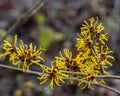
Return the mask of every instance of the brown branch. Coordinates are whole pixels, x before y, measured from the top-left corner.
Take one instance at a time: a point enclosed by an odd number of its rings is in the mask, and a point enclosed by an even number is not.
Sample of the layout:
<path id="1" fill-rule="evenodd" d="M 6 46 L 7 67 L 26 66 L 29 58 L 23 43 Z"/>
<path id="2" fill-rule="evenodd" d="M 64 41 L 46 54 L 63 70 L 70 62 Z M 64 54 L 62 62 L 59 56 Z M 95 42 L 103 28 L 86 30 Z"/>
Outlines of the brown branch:
<path id="1" fill-rule="evenodd" d="M 60 72 L 68 74 L 80 75 L 81 76 L 86 76 L 86 74 L 85 73 L 77 72 L 68 71 L 60 70 Z M 39 66 L 40 66 L 40 63 L 34 63 Z M 49 67 L 45 65 L 44 65 L 42 66 Z"/>
<path id="2" fill-rule="evenodd" d="M 96 86 L 102 87 L 111 91 L 120 95 L 120 91 L 118 90 L 108 86 L 103 84 L 92 82 L 89 83 Z M 81 79 L 75 78 L 71 78 L 76 81 L 81 81 Z M 64 78 L 66 77 L 62 78 L 65 79 L 69 80 L 69 78 Z M 86 80 L 84 83 L 88 83 Z"/>
<path id="3" fill-rule="evenodd" d="M 110 75 L 100 75 L 95 77 L 97 78 L 110 79 L 116 79 L 120 80 L 120 76 Z M 79 72 L 72 72 L 68 71 L 60 70 L 60 72 L 68 74 L 80 75 L 81 76 L 86 76 L 86 74 Z M 11 66 L 0 64 L 0 67 L 7 68 L 20 71 L 23 71 L 22 69 Z M 24 70 L 25 73 L 26 72 L 37 75 L 38 73 L 43 74 L 43 73 L 33 71 L 29 70 Z M 38 65 L 38 64 L 37 63 L 37 65 Z M 35 72 L 35 73 L 34 74 L 34 72 Z"/>
<path id="4" fill-rule="evenodd" d="M 99 75 L 101 76 L 97 76 L 96 78 L 100 78 L 107 79 L 119 79 L 120 81 L 120 76 L 110 75 Z"/>
<path id="5" fill-rule="evenodd" d="M 118 94 L 120 94 L 120 91 L 110 87 L 106 85 L 97 83 L 91 82 L 92 85 L 94 85 L 102 87 L 107 89 Z M 7 68 L 19 71 L 23 71 L 23 70 L 19 68 L 6 65 L 0 64 L 0 67 L 5 68 Z M 38 75 L 38 74 L 42 75 L 46 73 L 39 72 L 28 70 L 24 70 L 24 72 L 29 73 L 34 75 Z M 118 76 L 112 76 L 113 75 L 108 76 L 106 75 L 104 76 L 105 75 L 101 76 L 102 78 L 105 77 L 108 79 L 109 78 L 113 79 L 113 77 L 117 78 L 116 77 Z M 74 78 L 73 79 L 73 80 L 80 81 L 82 79 Z M 70 78 L 65 78 L 65 77 L 62 79 L 68 79 Z M 66 70 L 65 74 L 67 72 Z M 87 83 L 87 82 L 88 81 L 84 82 Z M 100 77 L 100 76 L 99 75 L 99 77 Z"/>
<path id="6" fill-rule="evenodd" d="M 4 39 L 16 29 L 19 25 L 24 23 L 25 22 L 36 13 L 37 13 L 42 6 L 43 6 L 46 1 L 47 0 L 41 0 L 36 4 L 34 5 L 36 6 L 34 6 L 24 14 L 20 16 L 12 26 L 7 30 L 7 34 L 2 38 L 0 39 L 0 43 L 2 43 Z"/>
<path id="7" fill-rule="evenodd" d="M 91 84 L 97 86 L 102 87 L 111 91 L 120 95 L 120 91 L 111 87 L 108 86 L 103 84 L 91 82 Z"/>
<path id="8" fill-rule="evenodd" d="M 18 71 L 22 71 L 23 73 L 23 69 L 22 69 L 15 67 L 6 65 L 0 64 L 0 67 L 5 68 L 6 68 Z M 28 70 L 24 70 L 24 72 L 29 73 L 35 75 L 41 74 L 41 75 L 45 73 L 43 73 L 34 71 Z"/>

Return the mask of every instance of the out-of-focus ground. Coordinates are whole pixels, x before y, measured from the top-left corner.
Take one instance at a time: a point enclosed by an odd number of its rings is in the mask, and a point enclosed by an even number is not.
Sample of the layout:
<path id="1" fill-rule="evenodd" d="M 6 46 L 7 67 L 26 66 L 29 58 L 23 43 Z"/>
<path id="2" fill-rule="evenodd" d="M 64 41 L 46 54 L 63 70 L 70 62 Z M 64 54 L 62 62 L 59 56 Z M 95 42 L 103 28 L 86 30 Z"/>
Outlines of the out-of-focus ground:
<path id="1" fill-rule="evenodd" d="M 113 50 L 114 51 L 115 61 L 113 62 L 113 66 L 108 69 L 111 74 L 120 75 L 120 20 L 120 0 L 47 0 L 47 1 L 43 7 L 31 18 L 23 24 L 20 24 L 13 32 L 8 38 L 11 40 L 11 39 L 16 33 L 27 45 L 31 42 L 35 45 L 40 45 L 47 49 L 44 55 L 43 56 L 45 59 L 45 64 L 49 66 L 50 62 L 54 60 L 54 56 L 58 55 L 59 51 L 60 50 L 64 48 L 68 48 L 74 52 L 75 54 L 76 50 L 75 45 L 76 41 L 75 38 L 77 37 L 76 33 L 80 32 L 80 28 L 83 21 L 89 19 L 89 18 L 98 16 L 99 18 L 99 22 L 103 23 L 106 29 L 104 30 L 109 33 L 109 37 L 110 39 L 108 43 L 112 51 Z M 12 70 L 10 69 L 0 68 L 0 96 L 118 96 L 118 95 L 106 89 L 99 87 L 93 87 L 95 88 L 94 92 L 93 90 L 86 89 L 82 90 L 80 88 L 73 84 L 73 85 L 66 84 L 61 87 L 57 87 L 53 90 L 48 89 L 44 86 L 40 86 L 36 76 L 35 76 L 21 72 Z M 5 30 L 9 29 L 14 22 L 23 14 L 33 6 L 39 0 L 0 0 L 0 37 L 1 39 L 3 35 L 7 33 Z M 116 80 L 109 80 L 107 81 L 106 81 L 108 85 L 117 89 L 120 90 L 120 81 Z M 9 65 L 11 65 L 11 63 L 7 61 L 2 61 L 1 59 L 1 63 Z M 39 66 L 34 66 L 30 69 L 33 70 L 39 70 Z"/>

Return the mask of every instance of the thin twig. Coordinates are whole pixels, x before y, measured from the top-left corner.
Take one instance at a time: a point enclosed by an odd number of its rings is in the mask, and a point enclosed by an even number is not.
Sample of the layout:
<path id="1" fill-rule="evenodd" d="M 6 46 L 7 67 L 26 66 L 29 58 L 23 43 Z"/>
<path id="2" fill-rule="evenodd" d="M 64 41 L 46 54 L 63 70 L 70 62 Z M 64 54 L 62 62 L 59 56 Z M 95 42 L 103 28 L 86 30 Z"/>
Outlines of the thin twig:
<path id="1" fill-rule="evenodd" d="M 85 73 L 77 72 L 68 71 L 60 70 L 60 72 L 68 74 L 80 75 L 81 76 L 86 76 L 86 74 Z M 39 62 L 38 64 L 37 62 L 36 65 L 40 66 Z M 47 67 L 49 66 L 44 65 L 43 66 Z"/>
<path id="2" fill-rule="evenodd" d="M 6 68 L 18 71 L 22 71 L 23 73 L 23 69 L 22 69 L 15 67 L 6 65 L 0 64 L 0 67 L 5 68 Z M 24 70 L 24 72 L 29 73 L 35 75 L 41 74 L 41 75 L 45 73 L 43 73 L 34 71 L 28 70 Z"/>
<path id="3" fill-rule="evenodd" d="M 111 87 L 108 86 L 103 84 L 91 82 L 91 84 L 101 87 L 105 88 L 111 91 L 120 95 L 120 91 Z"/>
<path id="4" fill-rule="evenodd" d="M 107 79 L 119 79 L 120 81 L 120 76 L 110 75 L 99 75 L 101 76 L 97 76 L 96 78 L 100 78 Z"/>
<path id="5" fill-rule="evenodd" d="M 86 74 L 85 73 L 77 72 L 68 71 L 60 70 L 60 72 L 70 74 L 78 75 L 82 76 L 86 76 Z"/>
<path id="6" fill-rule="evenodd" d="M 115 93 L 120 94 L 120 91 L 111 87 L 108 86 L 103 84 L 92 82 L 90 82 L 90 84 L 101 87 L 105 88 Z M 71 78 L 76 81 L 81 81 L 81 79 L 75 78 Z M 66 77 L 62 78 L 65 79 L 69 80 L 69 78 L 64 78 Z M 84 83 L 88 83 L 86 80 Z"/>
<path id="7" fill-rule="evenodd" d="M 110 75 L 98 75 L 100 76 L 96 76 L 96 78 L 100 78 L 109 79 L 120 79 L 120 76 Z M 68 71 L 60 70 L 60 72 L 70 74 L 78 75 L 82 76 L 86 76 L 86 74 L 79 72 L 72 72 Z M 23 71 L 22 69 L 15 67 L 7 65 L 0 64 L 0 67 L 7 68 L 20 71 Z M 44 74 L 39 72 L 28 70 L 24 70 L 25 73 L 26 72 L 33 74 L 37 74 L 35 75 L 39 74 L 37 73 Z"/>
<path id="8" fill-rule="evenodd" d="M 106 85 L 97 83 L 91 82 L 91 84 L 105 88 L 109 90 L 118 94 L 120 94 L 120 91 L 110 87 Z M 23 71 L 22 69 L 10 66 L 6 65 L 0 64 L 0 67 L 5 68 L 7 68 L 19 71 Z M 113 79 L 118 79 L 119 77 L 120 79 L 120 77 L 119 75 L 118 78 L 117 77 L 117 76 L 108 75 L 110 76 L 107 75 L 103 76 L 105 75 L 102 76 L 98 76 L 101 78 L 110 79 L 108 78 Z M 23 70 L 25 71 L 24 72 L 36 75 L 40 74 L 41 75 L 45 74 L 43 73 L 29 70 Z M 71 78 L 74 80 L 80 81 L 82 79 L 75 78 Z M 62 79 L 68 79 L 70 78 L 65 78 L 65 77 Z M 88 81 L 84 82 L 87 83 L 87 82 Z M 66 72 L 67 72 L 67 71 L 66 70 Z"/>
<path id="9" fill-rule="evenodd" d="M 38 3 L 29 10 L 24 14 L 19 17 L 16 21 L 7 31 L 7 33 L 4 37 L 0 39 L 0 43 L 2 43 L 5 38 L 10 34 L 21 24 L 22 24 L 31 17 L 37 12 L 38 12 L 41 7 L 43 6 L 46 1 L 47 0 L 40 0 Z"/>

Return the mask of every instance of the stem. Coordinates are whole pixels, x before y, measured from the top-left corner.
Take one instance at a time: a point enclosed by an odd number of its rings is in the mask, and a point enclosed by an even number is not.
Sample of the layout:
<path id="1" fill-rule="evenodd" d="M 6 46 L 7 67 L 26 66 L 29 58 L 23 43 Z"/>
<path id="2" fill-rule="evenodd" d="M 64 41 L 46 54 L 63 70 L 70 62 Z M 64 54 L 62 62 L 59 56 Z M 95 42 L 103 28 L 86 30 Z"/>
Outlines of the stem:
<path id="1" fill-rule="evenodd" d="M 31 17 L 37 12 L 38 12 L 41 7 L 43 6 L 46 1 L 47 0 L 42 0 L 41 2 L 41 0 L 37 2 L 38 3 L 34 5 L 36 6 L 34 6 L 24 14 L 20 16 L 12 26 L 7 30 L 7 34 L 2 38 L 0 39 L 0 43 L 2 43 L 5 38 L 15 30 L 18 26 L 26 21 Z"/>
<path id="2" fill-rule="evenodd" d="M 91 84 L 105 88 L 109 90 L 118 94 L 120 94 L 120 91 L 110 87 L 106 85 L 97 83 L 91 82 Z M 113 79 L 120 79 L 120 76 L 106 75 L 101 76 L 103 75 L 99 76 L 96 78 L 100 77 L 98 78 L 103 78 L 110 79 L 108 78 Z M 0 67 L 7 68 L 19 71 L 22 71 L 23 73 L 23 70 L 18 68 L 6 65 L 0 64 Z M 44 73 L 34 71 L 28 70 L 24 70 L 24 72 L 29 73 L 35 75 L 39 75 L 37 74 L 43 75 Z M 80 81 L 81 79 L 76 78 L 72 78 L 73 80 Z M 63 79 L 67 79 L 66 80 L 71 78 L 67 78 L 63 77 Z M 68 71 L 64 71 L 62 72 L 66 72 Z M 88 81 L 84 82 L 87 83 L 87 82 Z M 70 74 L 71 74 L 71 73 L 70 72 Z"/>
<path id="3" fill-rule="evenodd" d="M 68 74 L 80 75 L 81 76 L 86 76 L 86 74 L 85 73 L 77 72 L 68 71 L 60 70 L 60 72 Z M 39 66 L 41 65 L 38 63 L 34 63 Z M 45 65 L 44 65 L 42 66 L 49 67 Z"/>
<path id="4" fill-rule="evenodd" d="M 99 75 L 101 76 L 97 76 L 96 78 L 100 78 L 109 79 L 120 79 L 120 76 L 110 75 Z"/>
<path id="5" fill-rule="evenodd" d="M 120 91 L 111 87 L 108 86 L 103 84 L 91 82 L 91 84 L 101 87 L 105 88 L 111 91 L 120 95 Z"/>
<path id="6" fill-rule="evenodd" d="M 110 75 L 100 75 L 95 77 L 97 78 L 110 79 L 120 79 L 120 76 Z M 72 74 L 82 76 L 86 76 L 87 74 L 79 72 L 75 72 L 69 71 L 60 70 L 60 72 L 68 74 Z M 37 62 L 36 65 L 40 66 L 39 62 L 38 64 Z M 45 65 L 43 65 L 46 67 L 49 67 Z"/>
<path id="7" fill-rule="evenodd" d="M 22 71 L 23 72 L 23 69 L 21 69 L 19 68 L 6 65 L 0 64 L 0 67 L 11 69 L 18 71 Z M 24 72 L 29 73 L 34 75 L 38 75 L 39 74 L 43 75 L 44 73 L 34 71 L 28 70 L 24 70 L 25 71 Z"/>
<path id="8" fill-rule="evenodd" d="M 96 86 L 102 87 L 111 91 L 120 95 L 120 91 L 111 87 L 108 86 L 103 84 L 93 82 L 89 83 Z M 76 78 L 72 78 L 72 79 L 77 81 L 81 81 L 81 79 Z M 62 78 L 65 79 L 69 80 L 69 78 L 64 78 L 66 77 Z M 86 80 L 84 83 L 88 83 Z"/>
<path id="9" fill-rule="evenodd" d="M 68 71 L 60 70 L 60 72 L 70 74 L 78 75 L 82 76 L 86 76 L 86 74 L 85 73 L 77 72 Z"/>
<path id="10" fill-rule="evenodd" d="M 101 68 L 103 75 L 106 75 L 105 71 L 102 65 Z M 98 56 L 98 53 L 97 53 L 95 48 L 93 48 L 93 52 L 94 51 L 96 56 Z"/>
<path id="11" fill-rule="evenodd" d="M 120 76 L 110 75 L 98 75 L 100 76 L 96 76 L 96 78 L 100 78 L 109 79 L 120 79 Z M 82 76 L 86 76 L 86 74 L 79 72 L 73 72 L 61 70 L 61 72 L 69 74 L 79 75 Z M 6 65 L 0 64 L 0 67 L 7 68 L 20 71 L 23 71 L 22 69 L 10 66 Z M 38 73 L 41 74 L 45 74 L 43 73 L 29 70 L 24 70 L 24 73 L 25 72 L 37 75 Z M 39 65 L 38 63 L 37 65 Z"/>

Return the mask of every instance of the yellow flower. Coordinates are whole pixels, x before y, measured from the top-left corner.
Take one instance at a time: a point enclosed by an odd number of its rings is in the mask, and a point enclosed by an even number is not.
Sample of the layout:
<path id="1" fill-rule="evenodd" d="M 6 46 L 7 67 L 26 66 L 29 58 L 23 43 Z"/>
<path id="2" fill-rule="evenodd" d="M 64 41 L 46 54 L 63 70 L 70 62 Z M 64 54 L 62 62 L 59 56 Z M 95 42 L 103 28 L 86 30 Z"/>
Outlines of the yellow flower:
<path id="1" fill-rule="evenodd" d="M 104 30 L 104 26 L 101 24 L 103 23 L 97 24 L 98 22 L 98 17 L 96 17 L 96 21 L 94 17 L 93 17 L 89 19 L 89 22 L 85 21 L 84 20 L 84 25 L 83 23 L 81 29 L 82 33 L 83 31 L 88 33 L 91 34 L 89 33 L 94 33 L 98 31 L 98 29 L 100 33 L 101 32 Z"/>
<path id="2" fill-rule="evenodd" d="M 14 65 L 18 65 L 19 69 L 22 64 L 22 68 L 24 72 L 25 69 L 29 70 L 29 67 L 33 64 L 38 63 L 42 60 L 43 62 L 43 58 L 40 56 L 44 50 L 44 49 L 41 48 L 41 47 L 37 49 L 35 45 L 34 47 L 31 42 L 29 46 L 28 46 L 24 44 L 22 40 L 21 41 L 20 47 L 18 47 L 16 48 L 16 52 L 17 54 L 15 58 L 16 58 L 16 62 L 13 63 Z"/>
<path id="3" fill-rule="evenodd" d="M 15 42 L 11 43 L 7 40 L 4 40 L 3 49 L 4 50 L 3 54 L 0 55 L 5 58 L 7 56 L 9 56 L 9 60 L 13 62 L 14 62 L 14 59 L 16 55 L 16 49 L 17 39 L 17 35 L 14 36 L 14 41 Z"/>
<path id="4" fill-rule="evenodd" d="M 82 77 L 78 84 L 79 87 L 81 84 L 84 84 L 82 88 L 80 89 L 83 89 L 87 87 L 93 89 L 92 85 L 91 87 L 91 82 L 97 82 L 95 76 L 91 74 L 89 74 L 84 77 Z"/>
<path id="5" fill-rule="evenodd" d="M 79 54 L 77 54 L 77 56 L 73 59 L 75 63 L 73 63 L 72 68 L 73 66 L 73 70 L 71 71 L 78 72 L 83 72 L 84 70 L 84 63 L 85 59 L 84 54 L 83 52 L 79 52 Z"/>
<path id="6" fill-rule="evenodd" d="M 91 82 L 101 83 L 105 83 L 103 79 L 99 78 L 96 78 L 97 75 L 98 77 L 101 73 L 101 71 L 99 67 L 95 65 L 92 61 L 88 61 L 84 64 L 84 68 L 83 73 L 84 73 L 87 75 L 81 78 L 79 79 L 81 79 L 78 84 L 79 87 L 82 83 L 83 84 L 85 85 L 81 88 L 84 89 L 86 87 L 93 89 L 95 89 L 91 86 Z"/>
<path id="7" fill-rule="evenodd" d="M 73 62 L 72 54 L 73 53 L 68 50 L 70 49 L 65 49 L 63 50 L 64 54 L 63 56 L 61 50 L 59 54 L 60 54 L 60 57 L 57 57 L 56 55 L 55 60 L 56 66 L 58 66 L 60 70 L 61 69 L 69 70 L 69 69 Z"/>
<path id="8" fill-rule="evenodd" d="M 107 74 L 109 73 L 104 70 L 106 68 L 107 69 L 108 68 L 107 64 L 110 64 L 108 65 L 112 66 L 112 64 L 109 60 L 109 59 L 113 59 L 114 61 L 114 57 L 110 54 L 113 53 L 108 47 L 109 46 L 105 46 L 101 45 L 102 46 L 98 46 L 97 45 L 96 50 L 97 55 L 92 57 L 91 60 L 92 60 L 94 65 L 95 65 L 95 69 L 98 69 L 98 67 L 100 71 L 102 69 L 101 73 Z M 102 73 L 102 71 L 103 71 L 103 72 Z"/>
<path id="9" fill-rule="evenodd" d="M 104 46 L 102 45 L 96 48 L 97 56 L 95 56 L 96 60 L 93 60 L 100 63 L 100 65 L 106 66 L 106 68 L 108 63 L 111 67 L 112 65 L 112 64 L 109 60 L 109 59 L 113 59 L 114 61 L 114 57 L 110 54 L 113 53 L 108 47 L 109 46 Z"/>
<path id="10" fill-rule="evenodd" d="M 84 20 L 84 24 L 82 24 L 81 31 L 82 33 L 86 33 L 88 35 L 92 36 L 92 37 L 97 39 L 97 40 L 103 44 L 105 44 L 105 41 L 108 41 L 107 33 L 103 33 L 104 27 L 102 24 L 103 23 L 98 23 L 98 16 L 96 19 L 93 17 L 89 19 L 89 22 L 85 21 Z"/>
<path id="11" fill-rule="evenodd" d="M 40 80 L 40 85 L 45 83 L 45 82 L 49 81 L 49 88 L 52 88 L 53 89 L 55 83 L 57 86 L 62 86 L 60 85 L 64 83 L 64 82 L 62 78 L 63 77 L 67 77 L 67 75 L 60 72 L 60 70 L 52 64 L 50 69 L 49 67 L 42 65 L 40 65 L 43 70 L 43 73 L 45 74 L 41 75 L 39 74 L 40 77 L 37 78 Z"/>
<path id="12" fill-rule="evenodd" d="M 78 54 L 74 59 L 72 56 L 72 52 L 69 51 L 69 49 L 64 49 L 63 51 L 63 55 L 61 51 L 60 52 L 60 57 L 55 56 L 57 57 L 55 57 L 55 61 L 54 61 L 57 67 L 62 70 L 73 72 L 82 72 L 83 68 L 83 63 L 82 65 L 83 61 L 84 58 L 80 58 L 80 56 L 83 57 L 81 55 L 83 54 Z M 70 82 L 72 85 L 73 81 L 74 74 L 68 74 L 68 75 L 70 79 Z"/>
<path id="13" fill-rule="evenodd" d="M 92 48 L 93 42 L 92 39 L 90 35 L 88 35 L 86 33 L 82 33 L 79 35 L 80 37 L 79 38 L 76 38 L 77 42 L 76 46 L 78 48 L 78 50 L 83 49 L 85 50 L 85 49 Z M 84 48 L 86 48 L 84 49 Z"/>
<path id="14" fill-rule="evenodd" d="M 56 65 L 59 69 L 61 69 L 69 71 L 79 71 L 80 73 L 81 68 L 82 58 L 79 58 L 78 54 L 77 57 L 73 58 L 72 56 L 72 52 L 69 51 L 69 49 L 65 49 L 63 50 L 64 54 L 62 54 L 61 50 L 60 53 L 60 57 L 55 56 L 57 57 L 55 57 L 55 61 L 54 61 Z"/>
<path id="15" fill-rule="evenodd" d="M 77 42 L 76 46 L 78 50 L 79 51 L 84 53 L 84 57 L 87 59 L 89 54 L 94 54 L 94 50 L 93 50 L 95 46 L 94 43 L 94 39 L 93 41 L 90 35 L 87 35 L 87 33 L 81 33 L 79 36 L 81 37 L 76 38 Z"/>
<path id="16" fill-rule="evenodd" d="M 3 49 L 4 50 L 3 54 L 0 55 L 3 57 L 9 56 L 9 60 L 12 61 L 13 66 L 14 65 L 18 65 L 19 69 L 22 65 L 23 72 L 25 68 L 26 69 L 30 69 L 28 68 L 33 64 L 41 62 L 39 61 L 44 61 L 42 57 L 41 58 L 41 54 L 46 50 L 42 48 L 41 47 L 37 49 L 37 47 L 32 45 L 32 44 L 31 42 L 29 46 L 24 44 L 22 40 L 20 40 L 20 44 L 18 48 L 17 43 L 17 35 L 15 35 L 14 38 L 14 42 L 12 43 L 8 42 L 10 41 L 4 40 Z"/>

